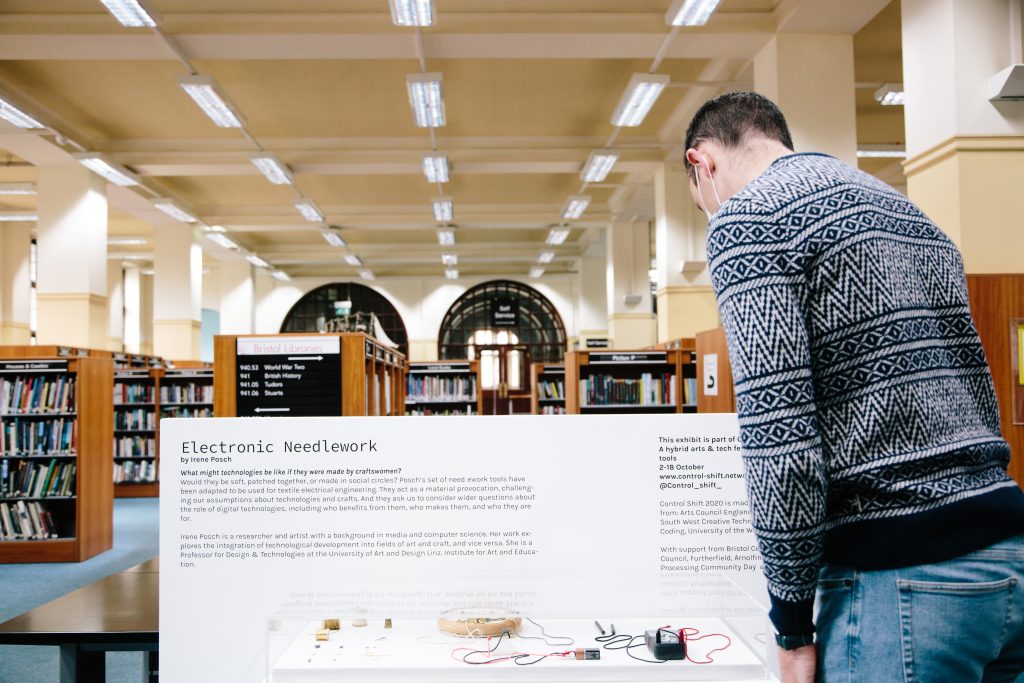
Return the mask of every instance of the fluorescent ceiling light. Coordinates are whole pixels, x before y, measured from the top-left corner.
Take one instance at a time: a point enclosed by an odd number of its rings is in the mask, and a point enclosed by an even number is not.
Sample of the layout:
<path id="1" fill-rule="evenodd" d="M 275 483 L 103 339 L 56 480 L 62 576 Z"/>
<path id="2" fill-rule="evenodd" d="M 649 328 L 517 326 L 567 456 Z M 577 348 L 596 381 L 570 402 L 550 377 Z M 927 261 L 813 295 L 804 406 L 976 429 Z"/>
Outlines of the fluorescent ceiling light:
<path id="1" fill-rule="evenodd" d="M 393 23 L 399 26 L 417 26 L 424 27 L 433 25 L 434 19 L 433 0 L 390 0 L 390 4 Z"/>
<path id="2" fill-rule="evenodd" d="M 623 127 L 636 127 L 640 125 L 670 80 L 667 75 L 645 74 L 635 74 L 631 79 L 613 114 L 611 121 L 613 125 Z"/>
<path id="3" fill-rule="evenodd" d="M 453 246 L 455 243 L 455 228 L 445 228 L 437 230 L 437 238 L 440 246 Z"/>
<path id="4" fill-rule="evenodd" d="M 124 27 L 156 27 L 157 23 L 154 18 L 157 14 L 145 6 L 145 0 L 101 0 L 108 10 Z"/>
<path id="5" fill-rule="evenodd" d="M 271 277 L 279 281 L 286 282 L 290 281 L 291 277 L 283 271 L 277 270 L 271 272 Z"/>
<path id="6" fill-rule="evenodd" d="M 0 98 L 0 117 L 18 128 L 27 129 L 41 129 L 46 127 L 42 123 L 22 111 L 4 99 Z"/>
<path id="7" fill-rule="evenodd" d="M 458 258 L 456 254 L 452 253 L 444 253 L 441 258 L 443 265 L 448 266 L 455 266 L 458 262 Z"/>
<path id="8" fill-rule="evenodd" d="M 270 264 L 265 260 L 255 254 L 247 254 L 245 257 L 248 262 L 255 266 L 262 268 L 269 268 Z"/>
<path id="9" fill-rule="evenodd" d="M 72 155 L 74 159 L 90 170 L 116 185 L 124 187 L 140 185 L 140 180 L 135 174 L 123 166 L 107 159 L 97 153 L 77 153 Z"/>
<path id="10" fill-rule="evenodd" d="M 443 74 L 434 72 L 408 75 L 406 80 L 410 103 L 413 109 L 417 127 L 429 127 L 436 128 L 445 126 L 445 115 L 442 88 Z"/>
<path id="11" fill-rule="evenodd" d="M 585 195 L 575 195 L 568 198 L 562 210 L 562 217 L 568 220 L 572 220 L 580 218 L 590 203 L 590 197 Z"/>
<path id="12" fill-rule="evenodd" d="M 858 149 L 855 155 L 859 158 L 906 158 L 906 152 L 904 148 L 893 148 L 891 149 Z"/>
<path id="13" fill-rule="evenodd" d="M 560 245 L 564 243 L 570 232 L 569 228 L 555 226 L 551 228 L 545 243 L 552 245 Z"/>
<path id="14" fill-rule="evenodd" d="M 178 83 L 183 89 L 218 127 L 227 128 L 240 128 L 244 125 L 241 117 L 211 76 L 205 75 L 178 76 Z"/>
<path id="15" fill-rule="evenodd" d="M 294 181 L 292 174 L 288 167 L 274 154 L 265 152 L 250 155 L 250 160 L 257 168 L 272 184 L 279 185 L 291 185 Z"/>
<path id="16" fill-rule="evenodd" d="M 550 263 L 553 259 L 555 255 L 553 251 L 543 251 L 538 255 L 537 262 L 544 264 Z"/>
<path id="17" fill-rule="evenodd" d="M 313 201 L 308 199 L 296 200 L 293 204 L 294 208 L 308 221 L 313 222 L 324 222 L 324 215 Z"/>
<path id="18" fill-rule="evenodd" d="M 363 263 L 359 256 L 354 254 L 346 254 L 344 257 L 345 262 L 350 265 L 358 267 L 363 265 Z"/>
<path id="19" fill-rule="evenodd" d="M 181 205 L 173 200 L 165 198 L 153 199 L 153 206 L 178 221 L 189 223 L 198 222 L 196 216 L 190 211 L 186 209 Z"/>
<path id="20" fill-rule="evenodd" d="M 154 276 L 156 271 L 152 268 L 146 268 L 144 269 L 140 269 L 139 271 L 141 275 L 148 276 Z"/>
<path id="21" fill-rule="evenodd" d="M 447 156 L 439 155 L 441 156 L 423 156 L 423 171 L 429 182 L 434 183 L 445 183 L 449 181 L 449 168 Z"/>
<path id="22" fill-rule="evenodd" d="M 453 220 L 453 200 L 449 197 L 442 197 L 432 200 L 433 213 L 436 221 L 441 222 L 448 222 Z"/>
<path id="23" fill-rule="evenodd" d="M 212 225 L 208 226 L 205 226 L 205 232 L 214 232 L 221 233 L 226 232 L 225 228 L 219 225 Z"/>
<path id="24" fill-rule="evenodd" d="M 212 242 L 227 249 L 236 250 L 240 249 L 239 245 L 224 234 L 217 232 L 212 233 L 206 233 L 205 237 Z"/>
<path id="25" fill-rule="evenodd" d="M 885 106 L 903 106 L 905 97 L 902 83 L 886 83 L 875 92 L 874 97 L 879 104 Z"/>
<path id="26" fill-rule="evenodd" d="M 450 280 L 457 280 L 459 277 L 459 273 L 457 269 L 451 268 L 445 269 L 445 277 Z"/>
<path id="27" fill-rule="evenodd" d="M 603 151 L 592 151 L 581 172 L 580 176 L 583 181 L 590 183 L 603 182 L 620 156 L 618 154 L 602 150 Z"/>
<path id="28" fill-rule="evenodd" d="M 665 20 L 667 24 L 674 26 L 704 26 L 719 4 L 720 0 L 675 0 L 666 14 Z"/>
<path id="29" fill-rule="evenodd" d="M 9 183 L 0 183 L 0 195 L 13 196 L 19 196 L 36 195 L 37 191 L 36 184 L 29 182 L 11 182 Z"/>
<path id="30" fill-rule="evenodd" d="M 530 269 L 529 273 L 529 277 L 534 279 L 539 278 L 545 273 L 545 268 L 537 266 Z"/>
<path id="31" fill-rule="evenodd" d="M 38 216 L 35 212 L 15 211 L 0 211 L 0 222 L 15 222 L 19 221 L 30 222 L 34 222 L 38 220 Z"/>
<path id="32" fill-rule="evenodd" d="M 329 228 L 321 231 L 321 235 L 326 242 L 332 246 L 340 248 L 347 247 L 347 243 L 342 237 L 337 229 Z"/>
<path id="33" fill-rule="evenodd" d="M 135 246 L 142 245 L 147 243 L 147 239 L 142 237 L 112 237 L 107 239 L 107 244 L 111 246 Z"/>
<path id="34" fill-rule="evenodd" d="M 370 281 L 375 279 L 373 272 L 367 269 L 359 270 L 359 277 L 365 280 Z"/>

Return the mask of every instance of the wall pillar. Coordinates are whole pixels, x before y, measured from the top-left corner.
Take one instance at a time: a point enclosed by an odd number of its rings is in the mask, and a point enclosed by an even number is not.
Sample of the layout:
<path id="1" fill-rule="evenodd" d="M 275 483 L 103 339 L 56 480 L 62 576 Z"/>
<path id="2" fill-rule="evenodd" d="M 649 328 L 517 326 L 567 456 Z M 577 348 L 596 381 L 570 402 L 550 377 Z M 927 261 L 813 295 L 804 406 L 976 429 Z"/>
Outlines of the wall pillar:
<path id="1" fill-rule="evenodd" d="M 30 274 L 31 224 L 16 222 L 0 224 L 0 345 L 28 345 L 31 339 L 30 322 L 30 293 L 31 285 Z"/>
<path id="2" fill-rule="evenodd" d="M 220 320 L 221 334 L 253 334 L 254 328 L 255 287 L 251 264 L 243 259 L 221 261 L 219 269 L 220 273 L 220 290 L 221 294 L 220 307 L 221 316 Z"/>
<path id="3" fill-rule="evenodd" d="M 64 345 L 98 349 L 107 348 L 107 225 L 108 215 L 105 180 L 76 163 L 38 167 L 38 217 L 37 232 L 38 254 L 38 342 L 42 345 Z"/>
<path id="4" fill-rule="evenodd" d="M 657 341 L 661 343 L 682 338 L 695 338 L 697 332 L 717 327 L 720 323 L 715 299 L 706 262 L 706 248 L 707 222 L 705 216 L 693 202 L 688 189 L 688 177 L 680 162 L 667 162 L 657 169 L 654 180 L 655 184 L 657 283 Z M 682 272 L 685 263 L 688 272 Z"/>
<path id="5" fill-rule="evenodd" d="M 155 354 L 167 359 L 182 360 L 198 360 L 200 356 L 201 300 L 202 276 L 202 250 L 194 241 L 192 230 L 179 224 L 154 225 L 153 336 L 153 348 Z"/>
<path id="6" fill-rule="evenodd" d="M 607 259 L 607 288 L 608 328 L 611 347 L 617 349 L 632 349 L 645 348 L 654 344 L 656 336 L 656 321 L 653 307 L 648 273 L 650 258 L 649 222 L 629 223 L 616 221 L 606 229 Z"/>

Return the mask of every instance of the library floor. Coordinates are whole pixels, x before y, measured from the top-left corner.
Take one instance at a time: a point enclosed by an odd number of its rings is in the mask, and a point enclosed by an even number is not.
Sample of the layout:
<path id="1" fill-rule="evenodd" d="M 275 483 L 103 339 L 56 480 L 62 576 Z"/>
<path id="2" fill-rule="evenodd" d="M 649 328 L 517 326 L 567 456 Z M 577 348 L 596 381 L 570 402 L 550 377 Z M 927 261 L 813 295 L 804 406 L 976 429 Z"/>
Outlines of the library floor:
<path id="1" fill-rule="evenodd" d="M 124 570 L 158 555 L 158 499 L 116 499 L 114 503 L 114 548 L 82 563 L 0 565 L 0 623 L 105 576 Z M 58 647 L 0 645 L 0 683 L 51 683 L 58 679 Z M 135 652 L 120 652 L 107 654 L 107 683 L 137 683 L 142 677 L 142 654 Z"/>

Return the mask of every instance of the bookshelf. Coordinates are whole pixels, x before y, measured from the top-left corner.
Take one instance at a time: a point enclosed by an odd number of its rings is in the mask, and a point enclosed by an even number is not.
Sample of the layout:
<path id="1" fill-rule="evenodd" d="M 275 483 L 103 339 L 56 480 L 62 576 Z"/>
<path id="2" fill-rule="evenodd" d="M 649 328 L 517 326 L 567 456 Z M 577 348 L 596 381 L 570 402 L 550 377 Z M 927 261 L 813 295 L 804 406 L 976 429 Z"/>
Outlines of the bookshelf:
<path id="1" fill-rule="evenodd" d="M 468 361 L 418 362 L 409 364 L 406 382 L 405 414 L 416 416 L 479 415 L 483 413 L 483 393 L 480 389 L 481 385 L 479 360 Z"/>
<path id="2" fill-rule="evenodd" d="M 401 415 L 403 410 L 405 356 L 362 333 L 297 333 L 273 335 L 219 335 L 215 339 L 214 415 L 218 417 L 253 416 L 274 416 Z"/>
<path id="3" fill-rule="evenodd" d="M 113 412 L 114 418 L 113 447 L 113 476 L 115 497 L 158 496 L 157 485 L 158 431 L 158 402 L 159 388 L 156 372 L 148 369 L 120 369 L 114 371 Z"/>
<path id="4" fill-rule="evenodd" d="M 698 333 L 696 338 L 697 375 L 701 384 L 698 394 L 698 411 L 704 413 L 730 413 L 736 411 L 736 401 L 725 335 L 722 327 Z M 708 369 L 710 364 L 717 370 L 712 373 L 717 387 L 709 390 Z"/>
<path id="5" fill-rule="evenodd" d="M 561 364 L 532 363 L 531 368 L 531 414 L 566 414 L 565 395 L 565 366 Z"/>
<path id="6" fill-rule="evenodd" d="M 113 361 L 106 357 L 32 357 L 0 361 L 0 476 L 0 563 L 81 561 L 112 548 L 113 483 L 111 478 L 113 409 L 111 399 L 113 380 Z"/>
<path id="7" fill-rule="evenodd" d="M 570 352 L 565 356 L 566 413 L 572 414 L 637 413 L 696 413 L 696 370 L 693 351 L 677 349 L 659 351 Z"/>

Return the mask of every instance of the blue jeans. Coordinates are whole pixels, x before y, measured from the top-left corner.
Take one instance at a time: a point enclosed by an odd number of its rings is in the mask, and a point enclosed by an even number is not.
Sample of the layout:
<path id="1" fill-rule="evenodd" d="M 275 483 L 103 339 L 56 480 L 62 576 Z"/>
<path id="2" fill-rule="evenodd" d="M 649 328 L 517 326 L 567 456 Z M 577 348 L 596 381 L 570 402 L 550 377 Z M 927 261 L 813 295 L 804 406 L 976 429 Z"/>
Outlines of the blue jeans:
<path id="1" fill-rule="evenodd" d="M 826 565 L 820 572 L 817 596 L 818 680 L 827 683 L 929 683 L 1024 682 L 1024 536 L 1016 536 L 978 551 L 941 563 L 888 570 L 864 571 Z"/>

